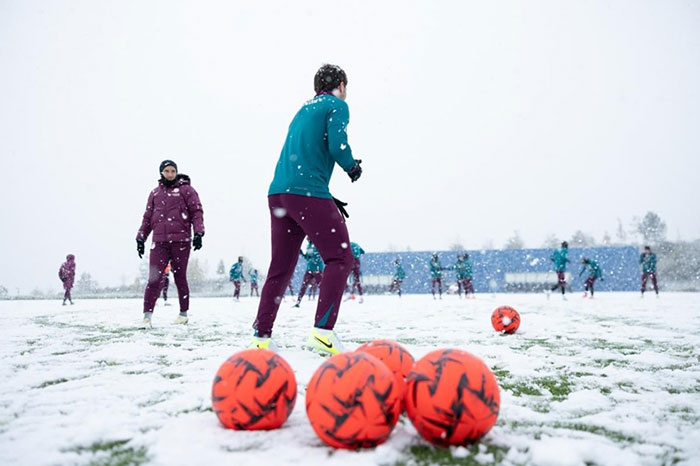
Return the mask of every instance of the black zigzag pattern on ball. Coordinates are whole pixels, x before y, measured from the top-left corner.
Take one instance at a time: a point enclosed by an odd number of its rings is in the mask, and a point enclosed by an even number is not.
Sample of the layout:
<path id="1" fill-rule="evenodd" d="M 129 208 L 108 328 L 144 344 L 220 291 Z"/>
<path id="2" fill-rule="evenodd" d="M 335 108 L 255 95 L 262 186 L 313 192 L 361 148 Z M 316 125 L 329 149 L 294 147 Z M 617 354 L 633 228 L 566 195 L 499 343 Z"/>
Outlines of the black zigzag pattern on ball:
<path id="1" fill-rule="evenodd" d="M 254 401 L 257 409 L 254 409 L 247 405 L 239 402 L 238 407 L 234 406 L 228 411 L 235 429 L 246 429 L 262 419 L 277 408 L 281 397 L 288 414 L 293 407 L 296 400 L 296 392 L 289 397 L 284 394 L 289 389 L 289 384 L 286 380 L 282 385 L 268 400 L 260 401 L 256 395 Z M 276 355 L 272 355 L 266 362 L 266 370 L 263 372 L 255 365 L 242 356 L 231 358 L 227 361 L 235 366 L 236 368 L 243 367 L 243 371 L 236 380 L 235 384 L 236 390 L 248 372 L 253 372 L 256 376 L 255 388 L 259 388 L 266 383 L 274 369 L 280 368 L 288 373 L 287 367 L 283 365 L 279 365 Z M 248 421 L 242 422 L 235 419 L 240 410 L 244 411 L 248 417 Z M 222 380 L 218 375 L 215 379 L 215 384 Z M 217 397 L 217 399 L 223 400 L 227 397 Z"/>
<path id="2" fill-rule="evenodd" d="M 417 403 L 417 392 L 419 387 L 419 383 L 428 382 L 427 386 L 431 396 L 434 396 L 436 392 L 440 382 L 444 368 L 448 363 L 453 362 L 460 363 L 460 361 L 450 356 L 454 351 L 449 349 L 444 351 L 436 361 L 431 361 L 430 364 L 435 367 L 435 376 L 431 377 L 412 370 L 408 377 L 408 382 L 413 381 L 412 399 L 414 407 Z"/>
<path id="3" fill-rule="evenodd" d="M 218 383 L 222 381 L 222 376 L 216 375 L 214 381 L 212 385 L 212 395 L 211 393 L 212 404 L 215 406 L 217 402 L 224 401 L 227 397 L 225 396 L 216 396 L 214 392 L 215 392 L 215 388 Z M 223 423 L 221 415 L 222 411 L 223 410 L 217 409 L 215 413 L 217 417 Z"/>
<path id="4" fill-rule="evenodd" d="M 386 434 L 376 439 L 359 439 L 362 429 L 357 430 L 349 435 L 343 436 L 339 435 L 338 431 L 355 411 L 359 409 L 366 420 L 366 414 L 362 400 L 364 394 L 370 394 L 380 401 L 382 412 L 383 420 L 376 420 L 379 425 L 387 425 L 392 426 L 398 416 L 391 413 L 391 406 L 386 404 L 386 400 L 393 389 L 393 380 L 389 378 L 389 385 L 386 391 L 380 392 L 375 386 L 376 379 L 373 373 L 367 377 L 363 386 L 357 387 L 355 391 L 343 399 L 336 395 L 332 396 L 334 400 L 340 407 L 340 412 L 335 411 L 327 405 L 321 404 L 322 409 L 334 419 L 333 427 L 324 430 L 325 434 L 336 441 L 353 448 L 366 448 L 373 447 L 383 442 L 391 432 L 389 428 Z M 362 353 L 356 353 L 344 356 L 344 367 L 338 369 L 334 364 L 328 364 L 329 367 L 322 370 L 319 381 L 326 369 L 337 368 L 336 375 L 340 377 L 355 364 L 361 361 L 366 361 L 374 367 L 375 363 Z"/>
<path id="5" fill-rule="evenodd" d="M 295 395 L 288 398 L 283 394 L 289 389 L 289 383 L 285 381 L 283 385 L 271 396 L 269 400 L 262 402 L 256 397 L 255 399 L 256 409 L 250 409 L 247 405 L 240 403 L 240 407 L 248 416 L 248 421 L 244 422 L 234 422 L 235 428 L 243 430 L 255 424 L 262 419 L 264 419 L 269 413 L 274 412 L 277 408 L 281 397 L 288 414 L 295 401 Z M 232 413 L 236 410 L 232 409 Z"/>
<path id="6" fill-rule="evenodd" d="M 400 345 L 392 345 L 391 343 L 382 341 L 375 344 L 372 346 L 380 347 L 388 349 L 388 355 L 392 355 L 395 349 L 397 349 L 399 353 L 399 361 L 402 366 L 405 358 L 412 360 L 411 354 Z"/>
<path id="7" fill-rule="evenodd" d="M 444 436 L 431 439 L 438 444 L 448 444 L 465 415 L 473 419 L 475 416 L 463 400 L 464 393 L 467 392 L 475 396 L 488 408 L 492 415 L 498 415 L 499 411 L 499 404 L 492 395 L 486 395 L 486 375 L 482 373 L 480 386 L 479 390 L 471 388 L 467 374 L 463 373 L 461 376 L 456 389 L 455 396 L 453 397 L 448 410 L 444 410 L 438 407 L 433 408 L 439 419 L 424 417 L 425 422 L 440 428 L 444 430 Z M 481 434 L 478 430 L 472 429 L 467 438 L 471 440 L 477 440 Z"/>

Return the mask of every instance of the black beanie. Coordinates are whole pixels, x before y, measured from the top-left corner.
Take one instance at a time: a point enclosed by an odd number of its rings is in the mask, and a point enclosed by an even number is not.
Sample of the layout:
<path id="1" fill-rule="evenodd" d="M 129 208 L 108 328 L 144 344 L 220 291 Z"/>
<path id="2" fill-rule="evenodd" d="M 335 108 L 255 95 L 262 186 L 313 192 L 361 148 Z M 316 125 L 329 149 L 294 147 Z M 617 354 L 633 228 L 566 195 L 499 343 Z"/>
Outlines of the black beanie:
<path id="1" fill-rule="evenodd" d="M 177 173 L 177 165 L 174 161 L 170 160 L 165 160 L 161 162 L 159 170 L 159 173 L 162 173 L 165 168 L 169 166 L 171 166 L 175 168 L 175 169 Z"/>

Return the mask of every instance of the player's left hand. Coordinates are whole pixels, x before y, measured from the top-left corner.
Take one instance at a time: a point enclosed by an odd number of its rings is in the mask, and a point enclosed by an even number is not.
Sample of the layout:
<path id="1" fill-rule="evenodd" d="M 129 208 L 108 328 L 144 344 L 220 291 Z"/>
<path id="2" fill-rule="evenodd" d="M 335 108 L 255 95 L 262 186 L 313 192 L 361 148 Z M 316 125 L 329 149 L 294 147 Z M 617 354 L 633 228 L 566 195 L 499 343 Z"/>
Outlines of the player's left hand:
<path id="1" fill-rule="evenodd" d="M 195 234 L 193 240 L 193 249 L 196 251 L 202 248 L 202 236 L 199 234 Z"/>

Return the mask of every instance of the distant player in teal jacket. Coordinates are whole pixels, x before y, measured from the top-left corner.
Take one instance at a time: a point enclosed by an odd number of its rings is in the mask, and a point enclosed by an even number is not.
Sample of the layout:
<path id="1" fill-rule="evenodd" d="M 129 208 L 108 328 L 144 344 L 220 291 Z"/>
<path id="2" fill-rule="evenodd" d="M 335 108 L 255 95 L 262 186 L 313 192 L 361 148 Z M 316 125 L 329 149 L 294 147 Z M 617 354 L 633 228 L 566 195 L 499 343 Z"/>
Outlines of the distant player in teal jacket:
<path id="1" fill-rule="evenodd" d="M 398 296 L 401 297 L 402 292 L 401 287 L 403 281 L 405 277 L 405 272 L 402 266 L 399 258 L 397 258 L 394 263 L 395 265 L 395 270 L 393 276 L 392 282 L 389 288 L 390 293 L 395 290 L 398 292 Z"/>
<path id="2" fill-rule="evenodd" d="M 652 252 L 650 246 L 645 246 L 644 251 L 640 256 L 640 262 L 642 269 L 642 275 L 641 294 L 643 298 L 646 288 L 647 279 L 651 278 L 652 284 L 657 297 L 659 293 L 658 289 L 656 272 L 657 268 L 656 264 L 657 260 L 656 254 Z"/>
<path id="3" fill-rule="evenodd" d="M 561 249 L 554 252 L 551 257 L 551 261 L 554 263 L 554 267 L 556 272 L 558 281 L 550 290 L 555 291 L 559 287 L 565 300 L 566 280 L 565 274 L 566 270 L 566 264 L 571 261 L 567 258 L 568 252 L 568 243 L 564 240 L 561 244 Z"/>
<path id="4" fill-rule="evenodd" d="M 435 287 L 437 284 L 439 293 L 440 300 L 442 296 L 442 271 L 445 270 L 441 265 L 437 253 L 433 253 L 432 258 L 430 263 L 431 285 L 431 290 L 434 300 L 435 298 Z"/>
<path id="5" fill-rule="evenodd" d="M 313 243 L 309 240 L 306 252 L 299 251 L 299 255 L 306 260 L 307 266 L 299 292 L 297 302 L 294 306 L 299 308 L 308 286 L 320 286 L 323 275 L 324 263 L 319 252 Z"/>
<path id="6" fill-rule="evenodd" d="M 237 302 L 240 297 L 241 281 L 246 281 L 243 274 L 243 257 L 239 256 L 237 262 L 233 264 L 230 270 L 229 275 L 230 281 L 235 285 L 234 298 Z"/>
<path id="7" fill-rule="evenodd" d="M 256 295 L 254 296 L 259 296 L 258 285 L 258 273 L 257 269 L 251 269 L 249 272 L 250 284 L 251 291 L 250 292 L 252 297 L 254 293 Z"/>
<path id="8" fill-rule="evenodd" d="M 603 280 L 602 271 L 598 264 L 595 260 L 583 257 L 582 260 L 582 268 L 579 274 L 579 278 L 585 271 L 588 271 L 588 276 L 584 284 L 584 293 L 583 298 L 587 298 L 589 290 L 591 300 L 594 296 L 594 283 L 599 277 L 602 282 Z"/>
<path id="9" fill-rule="evenodd" d="M 350 298 L 354 298 L 355 289 L 357 288 L 360 297 L 359 302 L 362 303 L 363 301 L 363 293 L 362 286 L 360 281 L 361 275 L 361 256 L 365 254 L 365 252 L 356 242 L 351 242 L 350 245 L 353 256 L 354 261 L 351 273 L 353 276 L 353 280 L 351 290 L 351 294 Z"/>
<path id="10" fill-rule="evenodd" d="M 462 292 L 462 288 L 464 288 L 465 298 L 469 298 L 468 294 L 471 293 L 474 298 L 474 292 L 472 282 L 472 265 L 469 259 L 469 255 L 465 253 L 464 255 L 457 255 L 457 262 L 450 268 L 455 271 L 458 288 L 459 297 L 461 298 Z"/>

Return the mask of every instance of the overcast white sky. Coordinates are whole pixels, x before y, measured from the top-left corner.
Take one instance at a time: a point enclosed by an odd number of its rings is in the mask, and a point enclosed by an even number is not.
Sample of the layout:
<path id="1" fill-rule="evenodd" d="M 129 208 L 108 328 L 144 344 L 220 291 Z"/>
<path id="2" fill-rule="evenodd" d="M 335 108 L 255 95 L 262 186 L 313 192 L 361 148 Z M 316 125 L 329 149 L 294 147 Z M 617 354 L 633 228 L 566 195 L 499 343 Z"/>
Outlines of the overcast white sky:
<path id="1" fill-rule="evenodd" d="M 579 228 L 600 240 L 606 230 L 614 237 L 618 217 L 627 227 L 631 219 L 653 209 L 667 222 L 670 238 L 700 238 L 700 85 L 700 2 L 676 1 L 350 1 L 52 1 L 0 0 L 0 154 L 5 175 L 0 213 L 0 281 L 11 293 L 59 287 L 57 269 L 68 252 L 77 255 L 78 273 L 88 271 L 103 285 L 133 281 L 139 266 L 134 239 L 149 191 L 156 185 L 160 160 L 171 157 L 192 180 L 205 206 L 205 247 L 192 256 L 207 260 L 211 272 L 220 258 L 229 265 L 241 253 L 264 271 L 269 261 L 269 227 L 266 194 L 288 125 L 303 101 L 312 96 L 314 71 L 324 62 L 337 63 L 349 73 L 350 143 L 365 167 L 362 179 L 354 184 L 338 169 L 330 189 L 348 203 L 350 236 L 369 252 L 410 247 L 415 250 L 445 249 L 457 241 L 472 249 L 492 242 L 497 248 L 518 229 L 528 246 L 539 247 L 549 233 L 564 239 Z"/>

